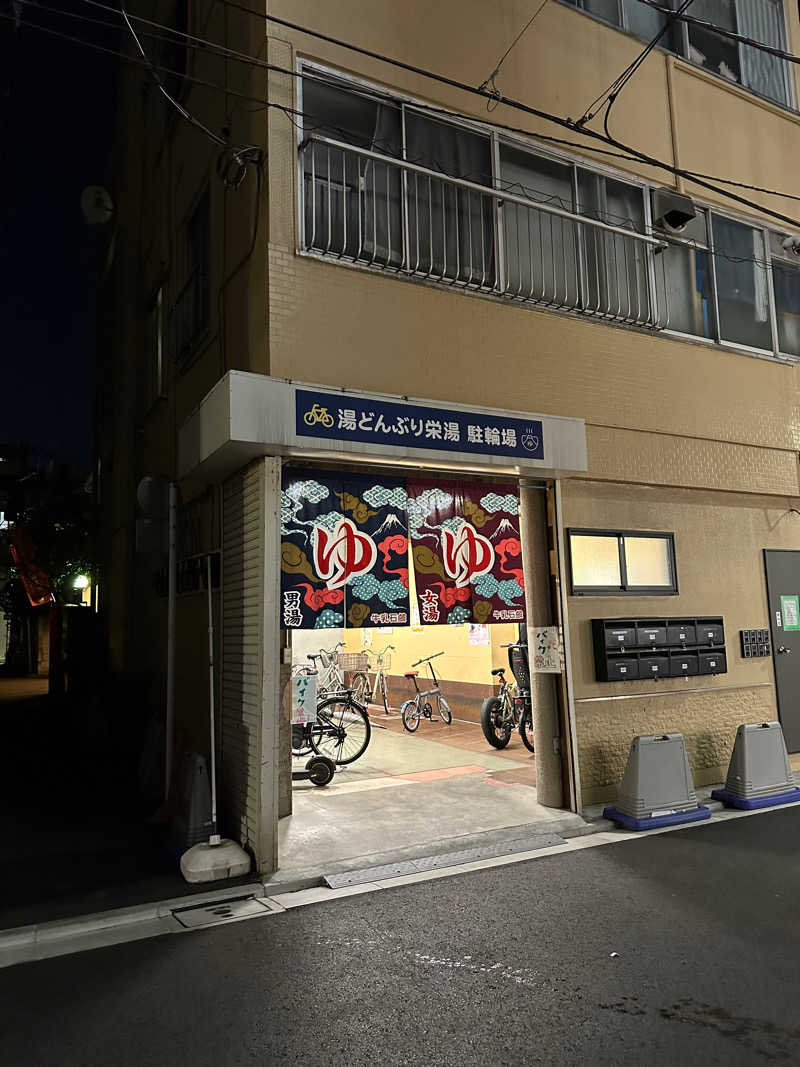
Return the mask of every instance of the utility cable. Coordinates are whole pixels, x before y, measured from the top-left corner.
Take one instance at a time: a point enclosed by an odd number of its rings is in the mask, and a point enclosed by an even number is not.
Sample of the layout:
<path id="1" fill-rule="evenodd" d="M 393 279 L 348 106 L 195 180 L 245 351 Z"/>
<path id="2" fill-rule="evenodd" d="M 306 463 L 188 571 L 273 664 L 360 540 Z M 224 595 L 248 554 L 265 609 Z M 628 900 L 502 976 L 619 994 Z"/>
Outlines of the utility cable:
<path id="1" fill-rule="evenodd" d="M 666 162 L 623 142 L 607 133 L 602 134 L 585 126 L 579 127 L 574 120 L 557 116 L 513 98 L 500 94 L 494 94 L 458 80 L 348 42 L 276 16 L 254 11 L 236 0 L 217 0 L 221 4 L 239 10 L 248 15 L 292 30 L 409 72 L 461 91 L 487 99 L 496 100 L 506 106 L 580 134 L 592 140 L 599 141 L 628 152 L 639 162 L 687 179 L 724 197 L 799 229 L 799 221 L 781 213 L 764 207 L 747 198 L 721 188 L 699 177 L 691 171 Z"/>
<path id="2" fill-rule="evenodd" d="M 525 137 L 534 137 L 546 142 L 631 162 L 644 163 L 686 178 L 727 198 L 746 205 L 756 211 L 800 230 L 799 221 L 716 186 L 711 182 L 720 182 L 740 188 L 793 200 L 800 200 L 796 194 L 766 188 L 676 167 L 652 157 L 625 143 L 588 129 L 577 128 L 573 120 L 560 118 L 503 96 L 502 103 L 556 124 L 591 140 L 609 144 L 621 151 L 612 152 L 590 145 L 572 141 L 489 120 L 483 120 L 483 124 Z M 161 67 L 164 72 L 175 74 L 194 84 L 224 92 L 234 97 L 258 105 L 252 110 L 269 109 L 300 115 L 297 111 L 252 95 L 245 94 Z M 113 55 L 135 65 L 143 65 L 141 61 L 108 48 L 32 23 L 25 22 L 26 27 Z M 464 91 L 487 98 L 488 94 L 464 83 L 414 67 L 401 61 L 386 58 L 384 62 L 411 70 Z M 295 78 L 301 78 L 308 75 L 249 57 L 250 61 L 259 66 Z M 434 114 L 456 118 L 464 117 L 447 109 L 415 104 L 418 109 Z M 229 0 L 219 1 L 256 17 L 272 20 L 271 16 L 262 15 Z M 0 19 L 16 22 L 14 18 L 0 13 Z M 358 47 L 334 41 L 344 47 L 364 51 Z"/>
<path id="3" fill-rule="evenodd" d="M 284 113 L 292 124 L 307 133 L 320 128 L 337 130 L 328 121 L 322 122 L 317 126 L 309 128 L 306 120 L 318 121 L 318 117 L 287 106 L 238 92 L 215 83 L 202 80 L 187 74 L 183 77 L 191 83 L 239 98 L 259 105 L 258 110 L 272 109 Z M 20 22 L 13 16 L 0 12 L 0 20 L 11 22 L 39 31 L 71 43 L 79 44 L 105 54 L 111 55 L 137 67 L 147 69 L 149 65 L 142 60 L 80 38 L 70 36 L 33 23 Z M 731 256 L 716 249 L 712 250 L 700 242 L 683 240 L 678 242 L 682 246 L 705 252 L 715 259 L 738 264 L 751 263 L 765 268 L 770 265 L 764 260 L 757 257 Z M 586 147 L 576 143 L 539 134 L 539 138 L 579 148 Z M 487 121 L 485 124 L 497 126 L 510 132 L 529 135 L 529 131 Z M 161 73 L 180 77 L 180 72 L 159 64 L 154 64 Z M 762 190 L 775 195 L 800 200 L 800 196 L 772 190 Z M 603 152 L 597 149 L 591 149 L 602 154 L 623 158 L 630 158 L 615 152 Z M 253 252 L 248 251 L 244 260 L 233 269 L 233 276 Z M 629 223 L 631 219 L 608 215 Z M 297 124 L 297 119 L 304 119 L 302 128 Z M 253 234 L 257 233 L 258 223 L 255 221 Z M 525 192 L 541 192 L 526 187 Z M 457 118 L 458 114 L 446 112 L 449 116 Z M 261 168 L 259 163 L 257 174 L 261 175 Z M 339 130 L 343 134 L 347 135 L 349 131 Z M 491 195 L 491 190 L 487 187 L 487 195 Z M 576 215 L 576 221 L 580 222 L 580 217 Z M 554 195 L 549 199 L 558 199 Z M 443 110 L 434 108 L 437 112 Z"/>
<path id="4" fill-rule="evenodd" d="M 606 132 L 609 137 L 608 124 L 610 112 L 620 93 L 661 39 L 674 23 L 675 19 L 689 7 L 693 0 L 684 0 L 679 9 L 672 11 L 658 31 L 646 45 L 639 54 L 606 89 L 597 97 L 593 101 L 577 121 L 576 125 L 580 126 L 592 120 L 605 102 L 606 110 L 604 121 Z M 593 110 L 597 104 L 597 110 Z"/>
<path id="5" fill-rule="evenodd" d="M 238 189 L 244 180 L 248 164 L 253 164 L 260 168 L 264 153 L 260 147 L 252 145 L 231 146 L 226 139 L 217 134 L 188 111 L 165 87 L 157 69 L 142 44 L 125 8 L 124 0 L 120 0 L 120 13 L 142 58 L 146 63 L 157 86 L 162 94 L 188 123 L 202 132 L 214 143 L 223 148 L 223 154 L 218 161 L 218 173 L 226 186 L 233 189 Z"/>
<path id="6" fill-rule="evenodd" d="M 160 92 L 188 123 L 201 131 L 211 140 L 219 146 L 224 148 L 228 147 L 227 141 L 197 119 L 166 89 L 156 68 L 146 52 L 128 15 L 124 4 L 124 0 L 120 0 L 120 13 L 141 56 L 150 70 L 154 80 Z"/>
<path id="7" fill-rule="evenodd" d="M 508 56 L 530 27 L 547 4 L 549 0 L 543 0 L 528 21 L 519 32 L 497 63 L 493 71 L 489 76 L 479 87 L 495 93 L 500 92 L 497 88 L 495 80 L 498 75 L 503 64 Z M 495 108 L 491 106 L 491 102 L 487 102 L 487 110 L 491 111 Z"/>
<path id="8" fill-rule="evenodd" d="M 703 19 L 694 16 L 672 12 L 677 19 L 691 25 L 695 25 L 710 32 L 764 52 L 794 64 L 800 64 L 800 57 L 792 53 L 774 46 L 770 45 Z M 668 14 L 673 10 L 654 0 L 638 0 L 642 3 L 663 14 Z"/>
<path id="9" fill-rule="evenodd" d="M 186 47 L 202 50 L 210 48 L 220 55 L 264 69 L 298 79 L 314 77 L 309 74 L 276 65 L 256 57 L 183 32 L 156 21 L 139 16 L 131 15 L 132 20 L 158 28 L 186 41 Z M 530 130 L 488 119 L 481 119 L 482 124 L 502 131 L 527 137 L 533 136 L 549 143 L 631 162 L 640 162 L 639 158 L 630 151 L 617 152 L 602 149 L 540 133 L 532 134 Z M 697 171 L 691 171 L 699 178 L 782 198 L 800 201 L 800 195 L 755 185 Z M 444 117 L 463 119 L 462 115 L 447 109 L 428 104 L 414 103 L 414 108 Z M 96 0 L 82 0 L 86 4 L 118 15 L 119 9 Z M 72 16 L 72 12 L 64 12 L 30 0 L 16 0 L 21 4 Z M 370 94 L 391 104 L 395 100 L 389 95 L 373 90 Z M 652 6 L 659 7 L 655 0 L 639 0 Z M 156 34 L 147 34 L 157 40 L 169 40 Z M 98 20 L 98 25 L 109 26 L 116 25 Z M 85 16 L 73 16 L 85 21 L 94 21 Z M 665 13 L 674 14 L 672 9 L 663 8 Z M 800 62 L 797 56 L 792 58 Z"/>

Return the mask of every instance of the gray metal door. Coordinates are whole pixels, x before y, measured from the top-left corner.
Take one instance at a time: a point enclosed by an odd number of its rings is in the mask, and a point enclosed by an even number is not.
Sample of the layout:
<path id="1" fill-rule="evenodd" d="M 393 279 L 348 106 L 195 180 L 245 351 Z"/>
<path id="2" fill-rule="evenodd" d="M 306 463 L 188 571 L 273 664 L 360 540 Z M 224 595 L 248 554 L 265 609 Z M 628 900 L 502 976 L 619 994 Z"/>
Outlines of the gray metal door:
<path id="1" fill-rule="evenodd" d="M 800 752 L 800 551 L 788 550 L 764 550 L 777 702 L 779 717 L 789 752 Z"/>

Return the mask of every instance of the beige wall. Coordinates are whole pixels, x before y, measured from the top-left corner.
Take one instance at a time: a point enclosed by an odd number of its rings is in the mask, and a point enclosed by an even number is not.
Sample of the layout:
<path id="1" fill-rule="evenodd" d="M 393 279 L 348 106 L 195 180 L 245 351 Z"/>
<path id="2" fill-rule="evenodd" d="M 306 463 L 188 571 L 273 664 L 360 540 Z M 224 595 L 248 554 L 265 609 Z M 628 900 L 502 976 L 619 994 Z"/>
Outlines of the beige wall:
<path id="1" fill-rule="evenodd" d="M 269 371 L 275 376 L 456 401 L 584 417 L 588 424 L 590 473 L 601 478 L 788 495 L 800 492 L 795 454 L 800 445 L 800 411 L 795 368 L 723 348 L 551 312 L 510 306 L 501 301 L 358 269 L 348 269 L 296 254 L 295 204 L 286 194 L 286 181 L 296 155 L 297 132 L 285 122 L 270 129 L 270 168 L 278 186 L 270 198 Z M 671 162 L 675 143 L 681 165 L 729 175 L 771 187 L 793 189 L 800 138 L 799 118 L 658 51 L 651 56 L 613 112 L 615 134 Z M 358 0 L 329 9 L 315 3 L 273 5 L 275 13 L 335 34 L 356 25 L 360 44 L 441 70 L 474 84 L 523 12 L 522 5 L 441 4 L 423 14 L 427 33 L 410 41 L 407 31 L 423 18 L 422 6 L 371 5 L 368 21 Z M 502 87 L 506 93 L 562 115 L 578 115 L 602 85 L 607 84 L 641 47 L 635 40 L 558 3 L 550 4 L 503 68 Z M 484 104 L 471 97 L 332 46 L 276 28 L 270 49 L 285 64 L 300 57 L 318 61 L 486 119 Z M 538 132 L 546 129 L 540 121 L 500 107 L 490 117 Z M 295 90 L 294 79 L 273 74 L 271 83 L 284 101 Z M 456 47 L 435 33 L 455 17 L 461 29 Z M 603 161 L 630 170 L 629 161 Z M 790 7 L 788 12 L 793 28 L 798 14 Z M 638 177 L 654 177 L 637 165 Z M 778 200 L 776 210 L 795 210 Z"/>
<path id="2" fill-rule="evenodd" d="M 159 673 L 164 663 L 151 637 L 163 626 L 163 605 L 153 601 L 132 556 L 136 481 L 144 474 L 174 472 L 176 431 L 225 370 L 236 368 L 302 380 L 586 418 L 591 484 L 565 484 L 567 523 L 676 529 L 681 596 L 670 601 L 670 613 L 723 613 L 729 637 L 730 685 L 772 680 L 770 663 L 740 663 L 731 638 L 739 627 L 766 624 L 760 549 L 800 546 L 787 505 L 799 493 L 800 410 L 797 369 L 724 348 L 544 311 L 312 259 L 296 252 L 296 129 L 285 115 L 196 86 L 183 99 L 212 129 L 231 128 L 231 142 L 262 145 L 268 153 L 261 196 L 252 171 L 240 190 L 226 191 L 216 175 L 217 148 L 168 110 L 145 72 L 131 67 L 120 88 L 125 134 L 118 147 L 113 185 L 120 223 L 114 272 L 109 282 L 113 368 L 101 390 L 101 452 L 109 481 L 103 505 L 107 604 L 113 665 Z M 795 190 L 800 118 L 655 50 L 614 108 L 612 129 L 618 137 L 669 162 L 771 188 Z M 475 85 L 483 81 L 530 12 L 524 0 L 392 3 L 388 0 L 278 0 L 267 5 L 272 13 Z M 686 730 L 697 776 L 719 774 L 737 723 L 775 711 L 771 688 L 743 688 L 706 699 L 676 695 L 643 701 L 576 705 L 583 775 L 589 790 L 614 788 L 633 733 L 670 727 Z M 553 1 L 507 59 L 498 83 L 506 94 L 562 116 L 576 116 L 641 50 L 641 42 Z M 491 118 L 536 133 L 584 143 L 583 157 L 591 160 L 590 141 L 503 106 L 488 116 L 484 101 L 329 44 L 271 25 L 204 0 L 197 0 L 191 31 L 291 68 L 302 56 L 479 119 Z M 165 396 L 142 416 L 134 400 L 146 338 L 144 307 L 157 282 L 165 280 L 167 306 L 177 295 L 175 252 L 186 217 L 206 182 L 211 194 L 212 298 L 209 332 L 186 365 L 166 367 Z M 296 104 L 296 79 L 193 51 L 189 73 L 278 104 Z M 577 698 L 594 694 L 585 619 L 630 610 L 632 601 L 571 601 Z M 203 630 L 186 602 L 179 708 L 206 713 L 191 661 Z M 648 181 L 672 183 L 667 172 L 596 154 L 597 161 Z M 800 51 L 798 10 L 786 0 L 790 50 Z M 794 217 L 795 203 L 752 193 L 752 198 Z M 704 190 L 706 200 L 732 208 L 726 197 Z M 153 0 L 151 14 L 164 16 L 169 3 Z M 636 609 L 665 611 L 662 600 Z M 681 684 L 662 682 L 660 693 Z"/>
<path id="3" fill-rule="evenodd" d="M 564 526 L 610 529 L 642 529 L 674 532 L 680 595 L 664 597 L 569 597 L 569 617 L 579 753 L 585 802 L 614 796 L 614 785 L 621 778 L 631 741 L 635 734 L 678 730 L 685 733 L 696 783 L 722 780 L 732 747 L 736 728 L 740 724 L 777 717 L 771 658 L 744 660 L 739 653 L 739 629 L 769 627 L 762 549 L 800 549 L 800 520 L 780 498 L 569 482 L 564 491 Z M 720 615 L 724 618 L 728 672 L 720 676 L 613 683 L 595 682 L 590 619 L 594 618 L 683 616 Z M 640 700 L 613 700 L 609 697 L 636 695 Z M 707 694 L 682 694 L 687 689 L 708 690 Z"/>

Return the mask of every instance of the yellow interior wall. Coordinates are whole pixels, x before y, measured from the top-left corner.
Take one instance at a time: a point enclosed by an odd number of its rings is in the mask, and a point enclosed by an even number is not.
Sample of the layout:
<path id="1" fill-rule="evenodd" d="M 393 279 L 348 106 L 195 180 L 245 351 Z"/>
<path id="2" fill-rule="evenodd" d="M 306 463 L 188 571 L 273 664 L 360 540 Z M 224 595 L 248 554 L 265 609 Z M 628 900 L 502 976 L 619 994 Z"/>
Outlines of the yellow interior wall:
<path id="1" fill-rule="evenodd" d="M 435 660 L 436 673 L 444 680 L 491 685 L 491 668 L 507 664 L 506 650 L 499 647 L 501 642 L 514 640 L 516 636 L 516 624 L 504 623 L 489 625 L 489 644 L 484 646 L 469 645 L 469 624 L 423 626 L 421 632 L 413 632 L 412 627 L 393 627 L 391 633 L 380 633 L 377 628 L 352 629 L 343 632 L 347 652 L 359 652 L 363 650 L 362 635 L 369 632 L 372 640 L 371 650 L 381 650 L 391 643 L 395 648 L 389 673 L 396 676 L 412 669 L 424 671 L 424 667 L 412 668 L 412 663 L 424 656 L 443 651 L 444 655 Z"/>

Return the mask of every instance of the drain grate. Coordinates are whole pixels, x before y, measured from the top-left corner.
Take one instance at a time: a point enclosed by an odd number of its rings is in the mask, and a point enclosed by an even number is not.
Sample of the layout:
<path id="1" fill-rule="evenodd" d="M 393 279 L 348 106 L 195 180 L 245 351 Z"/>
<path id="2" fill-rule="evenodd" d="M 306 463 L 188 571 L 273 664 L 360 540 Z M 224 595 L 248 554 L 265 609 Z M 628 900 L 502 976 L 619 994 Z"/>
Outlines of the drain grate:
<path id="1" fill-rule="evenodd" d="M 540 834 L 486 846 L 412 859 L 374 867 L 335 873 L 324 876 L 323 880 L 326 885 L 334 889 L 409 875 L 530 851 L 564 843 L 566 839 L 556 834 Z"/>
<path id="2" fill-rule="evenodd" d="M 171 910 L 173 917 L 187 929 L 195 929 L 265 915 L 283 910 L 280 906 L 266 899 L 247 896 L 228 899 Z"/>

